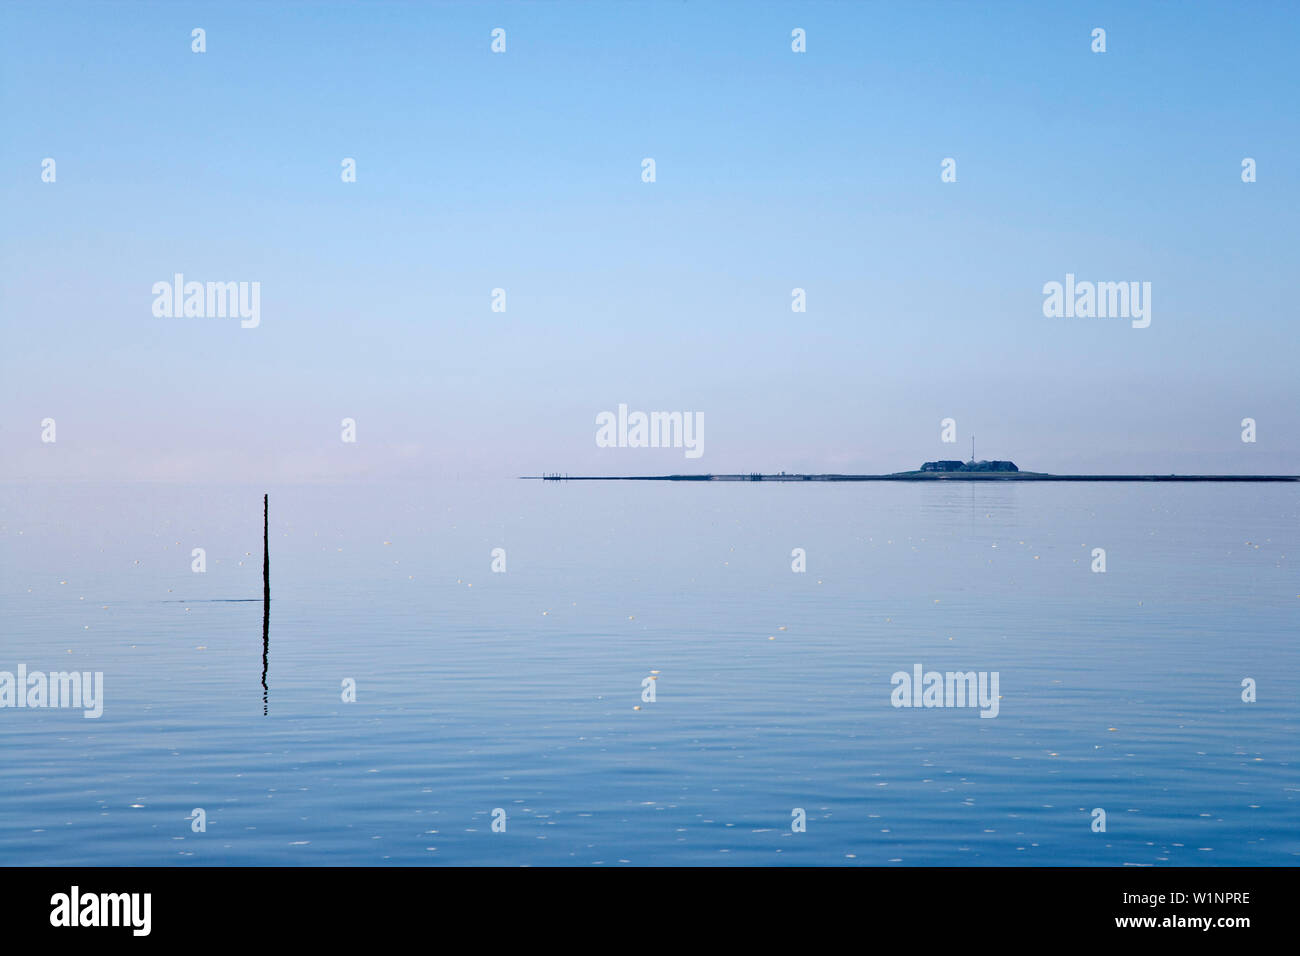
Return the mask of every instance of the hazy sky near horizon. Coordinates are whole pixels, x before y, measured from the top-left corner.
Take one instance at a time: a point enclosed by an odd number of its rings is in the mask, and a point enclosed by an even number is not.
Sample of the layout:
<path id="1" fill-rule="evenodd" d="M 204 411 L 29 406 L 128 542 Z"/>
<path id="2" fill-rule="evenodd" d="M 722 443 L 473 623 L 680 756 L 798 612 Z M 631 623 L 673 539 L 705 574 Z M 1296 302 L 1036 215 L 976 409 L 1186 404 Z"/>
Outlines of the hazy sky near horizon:
<path id="1" fill-rule="evenodd" d="M 286 481 L 462 475 L 780 471 L 885 472 L 970 452 L 1041 471 L 1300 473 L 1297 302 L 1300 8 L 1293 4 L 639 3 L 456 4 L 14 3 L 0 6 L 0 312 L 0 478 Z M 704 456 L 690 461 L 680 449 L 597 449 L 595 417 L 618 407 L 702 413 Z M 188 280 L 260 282 L 260 326 L 245 330 L 235 318 L 154 317 L 152 286 L 179 273 Z M 1070 273 L 1082 280 L 1151 282 L 1151 320 L 1044 317 L 1042 286 Z M 956 419 L 958 443 L 940 443 L 943 418 Z M 341 442 L 341 419 L 356 419 L 357 443 Z M 491 30 L 506 30 L 506 53 L 491 53 Z M 41 442 L 42 419 L 56 419 L 57 442 Z M 807 53 L 791 52 L 793 28 L 806 30 Z M 944 158 L 956 159 L 957 182 L 940 182 Z M 1245 417 L 1257 420 L 1257 442 L 1240 441 Z M 1106 53 L 1091 52 L 1093 28 L 1106 29 Z M 807 312 L 791 312 L 794 287 L 806 289 Z M 1256 160 L 1258 182 L 1242 183 L 1244 157 Z M 194 27 L 206 30 L 206 53 L 190 51 Z M 357 182 L 341 181 L 343 158 L 356 159 Z M 507 311 L 492 312 L 492 289 L 506 289 Z M 644 157 L 656 160 L 656 182 L 641 181 Z M 45 157 L 56 160 L 56 182 L 41 181 Z"/>

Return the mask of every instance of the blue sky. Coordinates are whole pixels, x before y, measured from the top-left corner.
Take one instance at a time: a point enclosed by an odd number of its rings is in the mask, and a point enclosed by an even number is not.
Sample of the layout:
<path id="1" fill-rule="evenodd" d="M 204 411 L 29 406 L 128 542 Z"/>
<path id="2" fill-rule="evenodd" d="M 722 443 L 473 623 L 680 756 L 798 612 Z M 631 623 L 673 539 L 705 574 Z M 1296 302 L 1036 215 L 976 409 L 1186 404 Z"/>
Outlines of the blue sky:
<path id="1" fill-rule="evenodd" d="M 471 4 L 168 3 L 6 4 L 0 9 L 0 256 L 2 477 L 270 481 L 521 474 L 899 470 L 933 457 L 964 457 L 973 432 L 980 452 L 1041 471 L 1300 473 L 1295 297 L 1300 14 L 1294 4 L 625 3 Z M 678 450 L 596 448 L 595 415 L 618 407 L 703 413 L 706 454 L 691 462 Z M 151 285 L 180 272 L 189 279 L 261 282 L 261 326 L 242 330 L 235 319 L 155 318 Z M 1042 285 L 1069 272 L 1088 280 L 1152 282 L 1152 323 L 1042 316 Z M 958 445 L 939 442 L 942 418 L 957 419 Z M 1258 442 L 1240 442 L 1242 418 L 1257 419 Z M 342 158 L 357 159 L 357 183 L 340 182 Z M 340 442 L 342 418 L 357 420 L 357 443 Z M 807 290 L 807 313 L 791 312 L 791 288 Z M 58 442 L 39 441 L 43 418 L 57 420 Z M 940 183 L 943 158 L 956 159 L 958 182 Z M 790 51 L 792 28 L 807 30 L 807 53 Z M 1107 53 L 1090 51 L 1092 28 L 1107 30 Z M 1258 182 L 1241 182 L 1242 158 L 1257 160 Z M 507 289 L 507 312 L 491 312 L 491 289 Z M 207 53 L 191 53 L 192 28 L 206 29 Z M 508 31 L 505 54 L 489 51 L 494 27 Z M 642 158 L 655 158 L 657 182 L 641 182 Z M 57 160 L 57 182 L 41 182 L 43 158 Z"/>

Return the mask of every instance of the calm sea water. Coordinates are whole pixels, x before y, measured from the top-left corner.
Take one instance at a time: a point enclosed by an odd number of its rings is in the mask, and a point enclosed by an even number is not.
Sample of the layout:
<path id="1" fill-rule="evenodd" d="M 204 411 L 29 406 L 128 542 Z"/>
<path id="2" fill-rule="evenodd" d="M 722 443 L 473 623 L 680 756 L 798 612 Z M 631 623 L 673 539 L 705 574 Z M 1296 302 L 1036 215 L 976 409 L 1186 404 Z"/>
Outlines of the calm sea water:
<path id="1" fill-rule="evenodd" d="M 1300 857 L 1300 659 L 1300 491 L 1294 485 L 770 484 L 572 483 L 507 482 L 271 487 L 272 600 L 264 687 L 260 488 L 157 485 L 0 486 L 0 669 L 103 671 L 104 716 L 92 721 L 76 710 L 0 709 L 0 862 L 7 864 L 441 864 L 1294 865 Z M 931 671 L 998 671 L 1002 701 L 995 720 L 969 708 L 895 709 L 890 675 L 918 664 Z M 655 702 L 642 702 L 642 679 L 658 671 Z M 792 548 L 806 549 L 807 573 L 791 572 Z M 1091 572 L 1093 548 L 1106 549 L 1107 573 Z M 491 572 L 493 548 L 506 549 L 506 573 Z M 1256 680 L 1258 701 L 1242 702 L 1242 679 Z M 1106 810 L 1106 832 L 1092 832 L 1093 807 Z M 190 570 L 196 547 L 206 549 L 206 573 Z M 806 811 L 807 832 L 791 832 L 794 809 Z M 191 829 L 194 808 L 206 811 L 206 833 Z M 493 809 L 505 810 L 506 832 L 492 832 Z M 340 699 L 344 680 L 356 681 L 356 702 Z"/>

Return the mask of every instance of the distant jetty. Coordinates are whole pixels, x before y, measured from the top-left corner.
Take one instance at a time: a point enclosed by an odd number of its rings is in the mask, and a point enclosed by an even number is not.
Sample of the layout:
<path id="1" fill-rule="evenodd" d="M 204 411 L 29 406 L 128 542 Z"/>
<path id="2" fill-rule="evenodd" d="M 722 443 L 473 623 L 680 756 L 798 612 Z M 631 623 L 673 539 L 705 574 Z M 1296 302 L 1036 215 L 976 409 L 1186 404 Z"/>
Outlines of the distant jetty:
<path id="1" fill-rule="evenodd" d="M 940 481 L 1099 482 L 1300 482 L 1300 475 L 1062 475 L 1022 471 L 1011 461 L 941 461 L 925 462 L 918 470 L 876 475 L 846 474 L 749 473 L 745 474 L 682 474 L 647 476 L 580 476 L 556 473 L 522 477 L 527 479 L 549 481 L 758 481 L 781 482 L 815 481 L 828 482 L 897 481 L 924 482 Z"/>

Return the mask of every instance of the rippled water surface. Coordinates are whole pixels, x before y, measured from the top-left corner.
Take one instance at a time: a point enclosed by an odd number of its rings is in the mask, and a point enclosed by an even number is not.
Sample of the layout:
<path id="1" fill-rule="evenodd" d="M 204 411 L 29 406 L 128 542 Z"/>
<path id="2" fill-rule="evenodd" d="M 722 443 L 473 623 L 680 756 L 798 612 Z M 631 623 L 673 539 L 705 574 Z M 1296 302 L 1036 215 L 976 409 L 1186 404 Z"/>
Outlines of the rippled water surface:
<path id="1" fill-rule="evenodd" d="M 0 709 L 0 862 L 7 864 L 986 864 L 1293 865 L 1300 857 L 1300 664 L 1300 493 L 1294 485 L 499 483 L 271 487 L 272 601 L 264 673 L 260 488 L 73 484 L 0 486 L 0 669 L 102 671 L 103 717 L 62 709 Z M 999 672 L 1000 710 L 891 707 L 891 674 L 921 664 L 926 670 Z M 642 702 L 642 680 L 657 671 L 655 702 Z M 806 549 L 807 573 L 791 572 L 792 548 Z M 506 573 L 491 572 L 492 549 L 506 549 Z M 192 572 L 192 548 L 206 549 L 207 572 Z M 1105 548 L 1107 573 L 1092 573 L 1093 548 Z M 1258 701 L 1242 702 L 1242 679 L 1256 681 Z M 1093 808 L 1106 810 L 1106 833 L 1092 832 Z M 191 830 L 193 809 L 206 810 L 207 832 Z M 807 832 L 791 832 L 794 809 L 806 811 Z M 493 808 L 505 810 L 506 832 L 492 832 Z M 341 701 L 344 680 L 356 681 L 356 702 Z"/>

